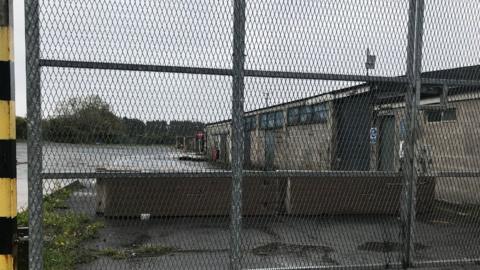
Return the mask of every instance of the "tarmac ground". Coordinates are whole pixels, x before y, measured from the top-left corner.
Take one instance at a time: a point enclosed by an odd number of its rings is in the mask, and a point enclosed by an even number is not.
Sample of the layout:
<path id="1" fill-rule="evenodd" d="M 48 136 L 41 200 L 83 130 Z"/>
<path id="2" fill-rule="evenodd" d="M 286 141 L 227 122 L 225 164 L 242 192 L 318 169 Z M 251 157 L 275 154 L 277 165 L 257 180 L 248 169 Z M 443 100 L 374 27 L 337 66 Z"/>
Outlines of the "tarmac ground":
<path id="1" fill-rule="evenodd" d="M 277 215 L 279 216 L 243 217 L 241 235 L 242 267 L 246 269 L 270 269 L 294 267 L 302 267 L 310 269 L 329 267 L 359 266 L 355 269 L 369 269 L 369 265 L 384 268 L 393 268 L 401 262 L 400 218 L 394 216 L 297 216 Z M 99 237 L 85 244 L 86 249 L 105 251 L 106 255 L 85 264 L 79 265 L 79 269 L 228 269 L 229 261 L 229 245 L 231 236 L 228 217 L 171 217 L 144 219 L 109 219 L 95 215 L 95 190 L 87 185 L 84 189 L 76 191 L 70 200 L 73 211 L 82 212 L 104 222 L 105 226 L 99 233 Z M 437 210 L 422 216 L 418 216 L 415 228 L 415 261 L 420 263 L 431 262 L 441 262 L 440 267 L 415 269 L 480 269 L 478 265 L 447 265 L 449 261 L 480 258 L 480 220 L 466 209 L 460 209 L 439 202 Z M 144 247 L 151 248 L 145 252 Z"/>

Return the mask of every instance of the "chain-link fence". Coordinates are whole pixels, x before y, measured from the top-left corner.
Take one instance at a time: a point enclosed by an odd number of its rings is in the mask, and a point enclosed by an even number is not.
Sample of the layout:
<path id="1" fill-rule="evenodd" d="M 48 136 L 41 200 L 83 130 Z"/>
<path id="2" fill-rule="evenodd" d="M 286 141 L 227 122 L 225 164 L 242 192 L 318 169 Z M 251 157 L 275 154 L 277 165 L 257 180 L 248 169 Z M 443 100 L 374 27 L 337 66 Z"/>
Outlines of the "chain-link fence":
<path id="1" fill-rule="evenodd" d="M 28 71 L 28 133 L 30 264 L 31 269 L 245 269 L 393 268 L 410 266 L 479 263 L 480 242 L 479 121 L 480 69 L 478 55 L 480 42 L 477 26 L 478 2 L 465 0 L 446 3 L 420 0 L 376 1 L 230 1 L 208 0 L 196 1 L 110 0 L 96 1 L 26 0 Z"/>

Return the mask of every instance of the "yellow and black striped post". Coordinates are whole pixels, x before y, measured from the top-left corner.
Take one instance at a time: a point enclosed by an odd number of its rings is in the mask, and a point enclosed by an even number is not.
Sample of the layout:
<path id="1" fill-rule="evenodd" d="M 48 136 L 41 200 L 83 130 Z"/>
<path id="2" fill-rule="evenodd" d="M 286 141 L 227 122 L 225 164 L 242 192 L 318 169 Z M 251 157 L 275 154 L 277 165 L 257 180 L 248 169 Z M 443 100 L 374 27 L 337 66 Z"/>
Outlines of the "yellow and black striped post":
<path id="1" fill-rule="evenodd" d="M 15 109 L 13 79 L 13 65 L 11 61 L 12 35 L 12 29 L 10 25 L 11 11 L 9 0 L 0 0 L 0 270 L 8 270 L 15 269 L 15 249 L 16 229 L 17 225 L 16 218 L 17 214 L 16 203 L 16 152 Z"/>

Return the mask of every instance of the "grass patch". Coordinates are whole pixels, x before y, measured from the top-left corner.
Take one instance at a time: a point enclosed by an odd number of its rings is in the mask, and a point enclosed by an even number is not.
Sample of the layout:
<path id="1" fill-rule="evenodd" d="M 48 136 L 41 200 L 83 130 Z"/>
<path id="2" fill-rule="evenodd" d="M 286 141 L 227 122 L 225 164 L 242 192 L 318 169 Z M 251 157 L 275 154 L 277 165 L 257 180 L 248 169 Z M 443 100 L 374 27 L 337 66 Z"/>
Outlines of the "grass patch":
<path id="1" fill-rule="evenodd" d="M 49 195 L 44 198 L 43 226 L 44 232 L 44 267 L 48 270 L 55 270 L 74 269 L 77 264 L 89 263 L 101 257 L 108 257 L 117 260 L 122 260 L 135 257 L 153 257 L 166 255 L 176 251 L 176 249 L 172 247 L 149 245 L 120 249 L 109 248 L 98 250 L 86 249 L 83 245 L 84 241 L 96 238 L 99 230 L 104 227 L 104 223 L 96 221 L 85 215 L 69 211 L 68 200 L 72 195 L 76 191 L 84 187 L 80 183 L 76 182 Z M 28 211 L 23 211 L 17 215 L 17 221 L 20 226 L 28 226 Z"/>
<path id="2" fill-rule="evenodd" d="M 19 212 L 17 215 L 17 223 L 19 227 L 24 227 L 28 226 L 28 212 L 26 209 L 25 211 Z"/>
<path id="3" fill-rule="evenodd" d="M 43 226 L 44 232 L 44 263 L 45 269 L 54 270 L 73 269 L 76 264 L 88 262 L 96 258 L 90 255 L 88 251 L 82 246 L 82 242 L 96 237 L 99 229 L 104 227 L 103 222 L 95 221 L 85 215 L 68 211 L 68 206 L 67 201 L 74 192 L 82 187 L 80 183 L 76 182 L 49 195 L 44 198 Z M 17 219 L 19 226 L 28 226 L 28 214 L 26 210 L 18 214 Z"/>

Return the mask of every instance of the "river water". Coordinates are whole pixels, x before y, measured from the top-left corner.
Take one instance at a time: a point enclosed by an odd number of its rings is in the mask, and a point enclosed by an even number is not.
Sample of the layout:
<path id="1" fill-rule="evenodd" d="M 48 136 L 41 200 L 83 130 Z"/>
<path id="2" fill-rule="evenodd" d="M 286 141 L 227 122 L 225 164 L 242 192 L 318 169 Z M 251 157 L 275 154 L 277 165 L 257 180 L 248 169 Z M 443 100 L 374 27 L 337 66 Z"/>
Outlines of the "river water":
<path id="1" fill-rule="evenodd" d="M 48 143 L 43 146 L 43 172 L 48 173 L 54 173 L 73 172 L 77 173 L 94 172 L 98 169 L 123 170 L 132 170 L 146 172 L 198 172 L 215 171 L 217 170 L 206 162 L 181 161 L 177 158 L 187 153 L 170 146 L 158 146 L 106 145 L 88 145 L 56 144 Z M 27 169 L 27 144 L 20 141 L 17 145 L 17 202 L 19 210 L 26 208 L 28 200 Z M 67 181 L 56 181 L 61 184 L 53 186 L 51 185 L 44 186 L 44 194 L 49 193 L 69 182 Z"/>

